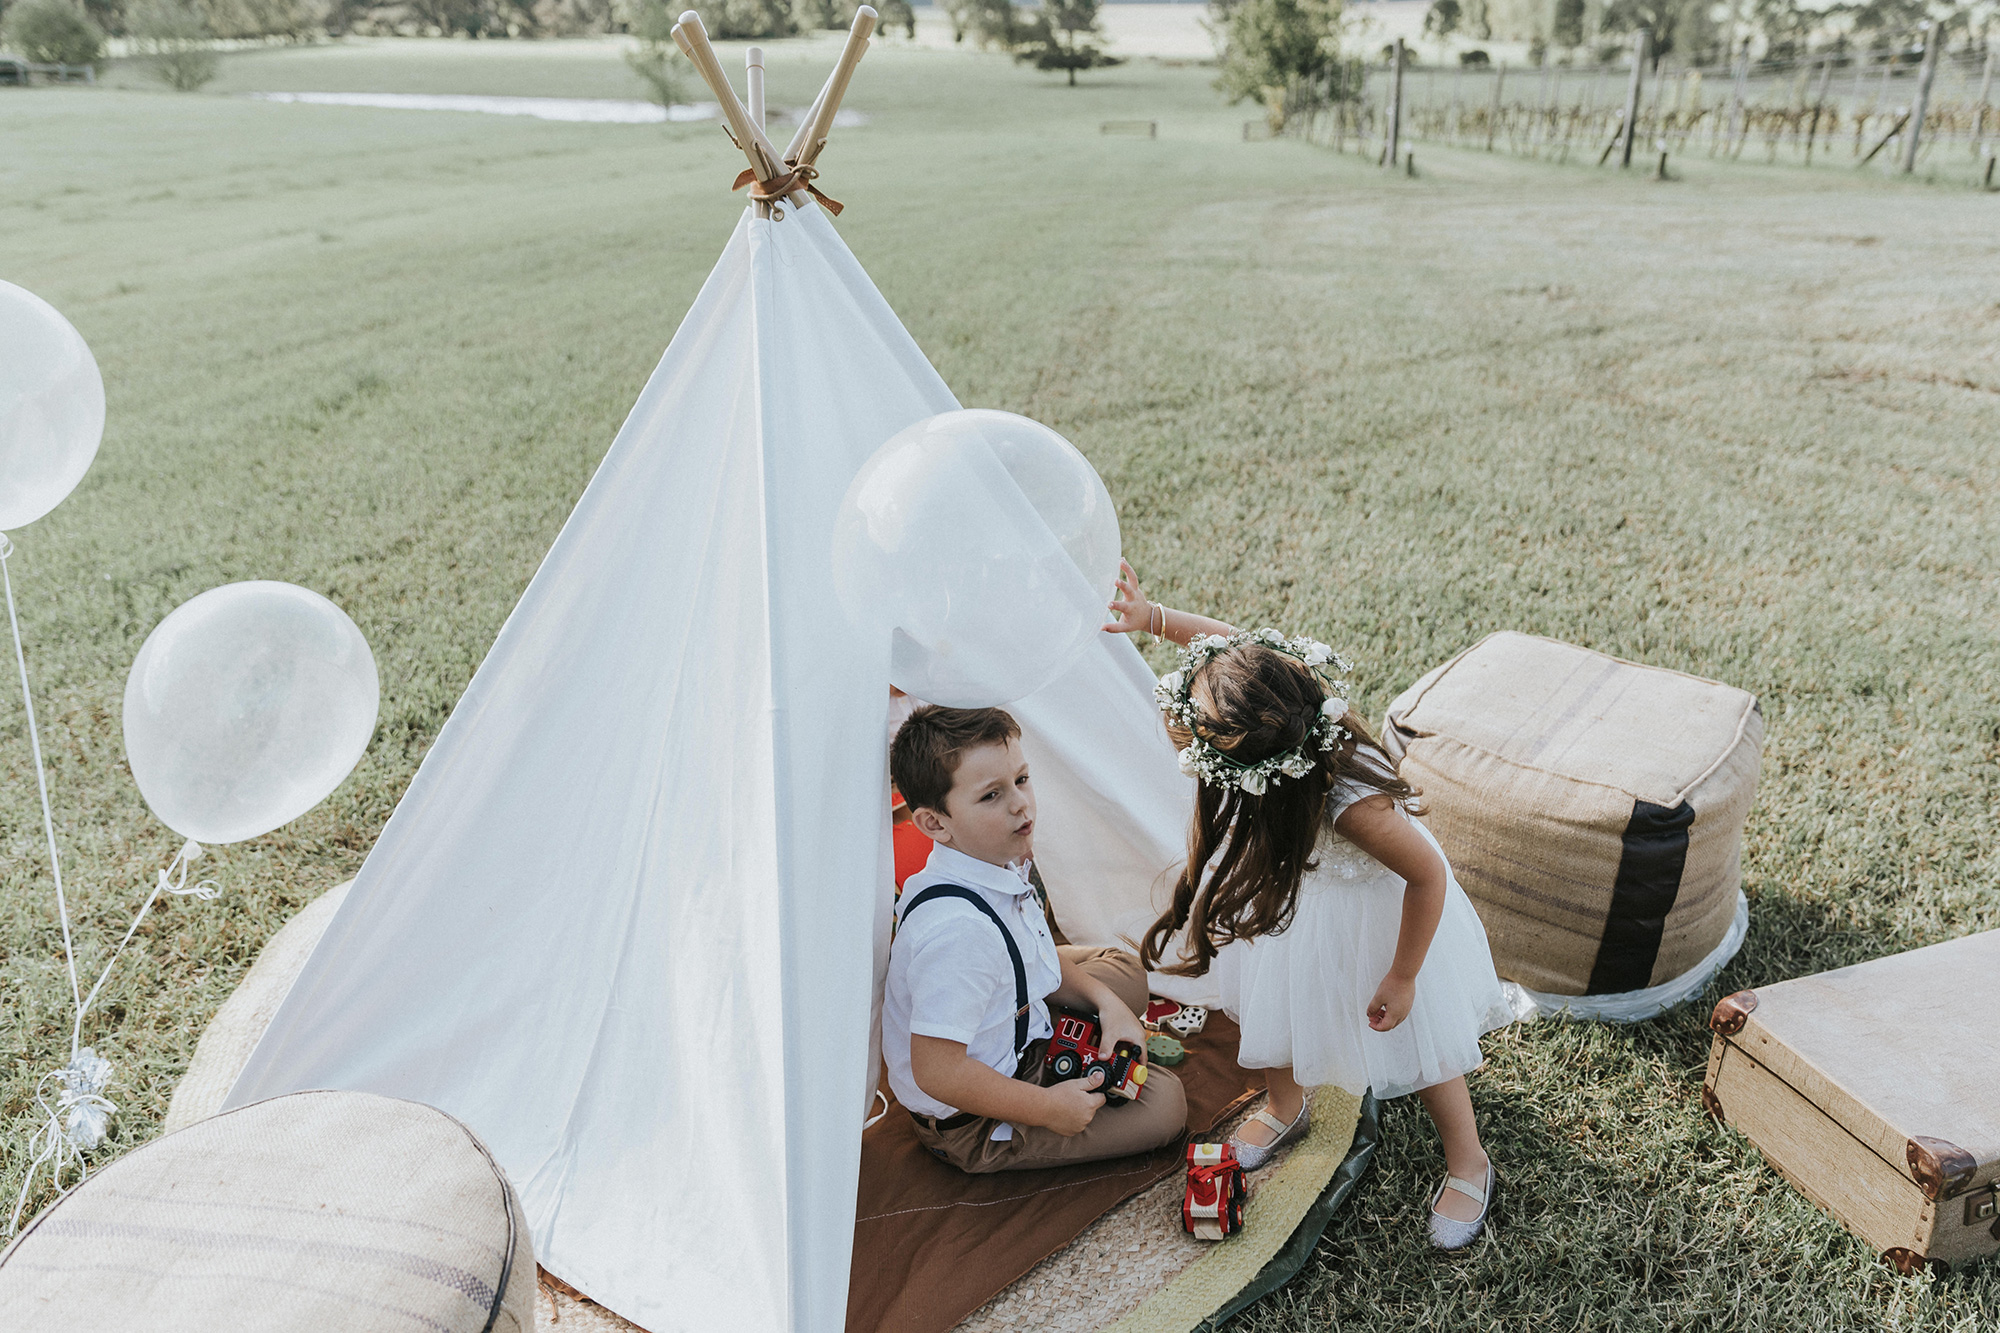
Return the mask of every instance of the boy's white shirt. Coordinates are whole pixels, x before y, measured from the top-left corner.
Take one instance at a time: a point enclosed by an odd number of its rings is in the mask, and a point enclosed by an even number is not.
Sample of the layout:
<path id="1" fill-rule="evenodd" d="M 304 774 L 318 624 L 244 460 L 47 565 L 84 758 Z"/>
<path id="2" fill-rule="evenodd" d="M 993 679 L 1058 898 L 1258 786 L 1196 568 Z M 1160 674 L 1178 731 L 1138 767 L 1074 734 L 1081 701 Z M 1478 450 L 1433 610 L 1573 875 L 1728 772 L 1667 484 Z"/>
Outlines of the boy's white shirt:
<path id="1" fill-rule="evenodd" d="M 1010 1078 L 1017 1068 L 1014 1040 L 1015 986 L 1008 951 L 991 921 L 962 899 L 946 898 L 932 901 L 899 926 L 892 946 L 883 1009 L 883 1050 L 891 1087 L 900 1103 L 914 1112 L 940 1119 L 958 1110 L 927 1095 L 915 1082 L 909 1059 L 912 1033 L 966 1044 L 968 1055 Z M 1061 986 L 1061 960 L 1041 906 L 1024 868 L 995 866 L 938 843 L 923 868 L 904 883 L 901 902 L 908 904 L 927 887 L 953 883 L 977 891 L 1007 926 L 1021 952 L 1030 1002 L 1029 1041 L 1053 1034 L 1046 997 Z M 991 1136 L 998 1141 L 1012 1138 L 1012 1127 L 1002 1123 Z"/>

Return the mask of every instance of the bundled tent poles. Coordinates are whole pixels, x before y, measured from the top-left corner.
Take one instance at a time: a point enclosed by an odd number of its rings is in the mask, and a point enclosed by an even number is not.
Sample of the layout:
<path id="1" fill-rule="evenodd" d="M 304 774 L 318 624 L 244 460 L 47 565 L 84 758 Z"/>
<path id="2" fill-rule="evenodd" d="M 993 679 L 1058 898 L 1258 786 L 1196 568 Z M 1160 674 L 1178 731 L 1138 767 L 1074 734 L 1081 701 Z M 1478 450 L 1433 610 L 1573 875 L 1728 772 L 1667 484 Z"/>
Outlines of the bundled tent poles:
<path id="1" fill-rule="evenodd" d="M 764 132 L 762 52 L 753 48 L 749 55 L 748 87 L 751 104 L 748 109 L 736 95 L 711 44 L 698 12 L 684 11 L 673 30 L 674 40 L 716 96 L 728 134 L 749 160 L 749 168 L 738 178 L 737 186 L 754 185 L 751 196 L 759 218 L 781 219 L 783 214 L 772 207 L 781 199 L 800 207 L 810 195 L 836 215 L 842 207 L 811 185 L 818 174 L 815 161 L 823 150 L 846 89 L 877 24 L 877 11 L 865 4 L 858 8 L 840 58 L 781 159 Z"/>

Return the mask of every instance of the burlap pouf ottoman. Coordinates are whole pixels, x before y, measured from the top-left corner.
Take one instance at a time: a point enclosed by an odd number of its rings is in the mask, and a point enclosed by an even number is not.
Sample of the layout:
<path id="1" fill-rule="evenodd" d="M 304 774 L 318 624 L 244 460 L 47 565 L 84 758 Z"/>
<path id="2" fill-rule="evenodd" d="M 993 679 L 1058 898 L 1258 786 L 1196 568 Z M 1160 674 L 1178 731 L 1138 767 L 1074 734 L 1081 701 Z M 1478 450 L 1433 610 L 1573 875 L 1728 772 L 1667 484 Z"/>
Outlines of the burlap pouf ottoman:
<path id="1" fill-rule="evenodd" d="M 1740 689 L 1529 635 L 1501 631 L 1427 674 L 1390 705 L 1383 738 L 1430 809 L 1427 821 L 1486 926 L 1498 974 L 1524 987 L 1541 1006 L 1593 1017 L 1637 1019 L 1690 997 L 1739 946 L 1747 916 L 1740 889 L 1741 834 L 1757 779 L 1763 720 L 1753 697 Z"/>
<path id="2" fill-rule="evenodd" d="M 481 1143 L 457 1120 L 431 1107 L 370 1094 L 325 1091 L 292 1094 L 219 1115 L 139 1148 L 100 1171 L 30 1224 L 0 1258 L 0 1328 L 12 1333 L 145 1330 L 149 1333 L 215 1333 L 219 1330 L 466 1333 L 531 1333 L 537 1276 L 527 1226 L 513 1188 Z"/>

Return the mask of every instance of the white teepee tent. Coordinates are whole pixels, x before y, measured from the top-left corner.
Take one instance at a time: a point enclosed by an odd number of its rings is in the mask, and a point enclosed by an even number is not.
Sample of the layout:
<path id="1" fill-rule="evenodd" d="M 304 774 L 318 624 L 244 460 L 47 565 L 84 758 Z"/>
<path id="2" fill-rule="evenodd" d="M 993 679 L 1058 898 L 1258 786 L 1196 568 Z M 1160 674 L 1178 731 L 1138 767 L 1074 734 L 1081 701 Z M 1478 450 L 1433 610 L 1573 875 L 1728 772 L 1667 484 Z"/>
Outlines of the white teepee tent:
<path id="1" fill-rule="evenodd" d="M 648 1330 L 840 1330 L 844 1315 L 862 1120 L 875 1066 L 871 1041 L 890 907 L 885 741 L 887 646 L 864 643 L 848 626 L 829 573 L 832 523 L 849 481 L 875 448 L 912 421 L 959 406 L 816 205 L 800 190 L 748 210 L 593 479 L 438 739 L 229 1097 L 232 1106 L 307 1087 L 369 1090 L 434 1104 L 473 1126 L 520 1189 L 543 1265 Z M 1018 705 L 1045 812 L 1037 845 L 1066 927 L 1080 941 L 1108 942 L 1151 921 L 1153 882 L 1178 856 L 1190 799 L 1152 707 L 1150 674 L 1126 639 L 1111 635 L 1063 680 Z M 815 157 L 874 14 L 864 7 L 848 52 L 787 165 Z M 770 196 L 811 178 L 783 173 L 732 94 L 723 100 Z M 684 30 L 697 65 L 728 90 L 696 21 Z"/>

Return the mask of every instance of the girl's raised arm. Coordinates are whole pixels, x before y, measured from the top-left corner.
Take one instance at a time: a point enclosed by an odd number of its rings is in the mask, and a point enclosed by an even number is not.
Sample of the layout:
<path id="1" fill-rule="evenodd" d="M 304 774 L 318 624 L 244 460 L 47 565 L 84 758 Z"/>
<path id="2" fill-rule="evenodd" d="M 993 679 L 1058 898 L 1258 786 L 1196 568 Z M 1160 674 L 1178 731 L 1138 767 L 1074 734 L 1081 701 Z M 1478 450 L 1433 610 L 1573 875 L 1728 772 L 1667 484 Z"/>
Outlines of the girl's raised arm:
<path id="1" fill-rule="evenodd" d="M 1235 628 L 1224 622 L 1192 613 L 1171 609 L 1145 599 L 1135 572 L 1128 562 L 1121 560 L 1121 572 L 1116 584 L 1119 595 L 1108 606 L 1115 619 L 1103 627 L 1107 633 L 1145 632 L 1184 646 L 1197 635 L 1212 634 L 1231 636 L 1237 632 Z"/>

